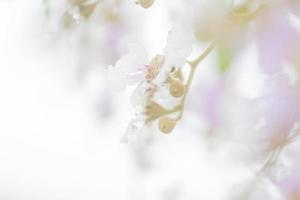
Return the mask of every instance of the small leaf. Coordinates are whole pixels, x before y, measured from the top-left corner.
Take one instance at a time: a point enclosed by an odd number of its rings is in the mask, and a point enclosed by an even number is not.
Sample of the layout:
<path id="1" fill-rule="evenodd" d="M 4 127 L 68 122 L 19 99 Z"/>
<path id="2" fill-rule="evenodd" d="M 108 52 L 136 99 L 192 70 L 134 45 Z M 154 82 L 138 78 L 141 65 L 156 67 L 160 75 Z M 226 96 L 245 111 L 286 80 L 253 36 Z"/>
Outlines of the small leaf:
<path id="1" fill-rule="evenodd" d="M 232 63 L 233 55 L 233 53 L 231 49 L 229 48 L 224 46 L 220 46 L 218 49 L 217 53 L 218 65 L 221 72 L 224 73 L 229 69 Z"/>

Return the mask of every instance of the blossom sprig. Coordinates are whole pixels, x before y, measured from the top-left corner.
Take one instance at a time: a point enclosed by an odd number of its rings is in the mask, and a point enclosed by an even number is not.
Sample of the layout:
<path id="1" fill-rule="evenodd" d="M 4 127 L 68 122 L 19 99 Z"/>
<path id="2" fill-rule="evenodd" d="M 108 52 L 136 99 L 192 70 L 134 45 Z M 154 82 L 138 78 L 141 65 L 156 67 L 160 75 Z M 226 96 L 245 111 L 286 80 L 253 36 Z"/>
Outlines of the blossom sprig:
<path id="1" fill-rule="evenodd" d="M 160 110 L 160 115 L 154 117 L 150 115 L 150 119 L 154 119 L 159 118 L 159 130 L 164 133 L 171 133 L 174 128 L 176 124 L 182 117 L 184 110 L 186 97 L 187 97 L 190 87 L 198 65 L 204 58 L 206 58 L 213 49 L 215 43 L 213 41 L 206 50 L 197 58 L 194 61 L 188 62 L 190 69 L 189 75 L 186 83 L 183 83 L 177 80 L 170 78 L 169 85 L 169 91 L 172 96 L 177 98 L 181 98 L 179 102 L 173 109 L 169 110 L 162 110 L 162 108 L 158 109 Z M 169 115 L 173 113 L 176 113 L 177 115 L 174 119 L 168 116 Z M 176 70 L 174 74 L 178 74 Z"/>
<path id="2" fill-rule="evenodd" d="M 168 74 L 166 79 L 163 85 L 168 92 L 169 97 L 176 99 L 176 103 L 172 105 L 172 108 L 167 108 L 156 101 L 155 96 L 159 89 L 155 82 L 153 82 L 158 74 L 163 62 L 162 56 L 157 56 L 151 60 L 151 64 L 147 66 L 147 70 L 145 75 L 146 79 L 146 85 L 144 89 L 144 106 L 142 110 L 142 114 L 144 115 L 144 122 L 146 126 L 149 126 L 158 120 L 158 127 L 161 132 L 167 134 L 171 133 L 175 127 L 177 123 L 182 117 L 184 111 L 185 103 L 189 90 L 197 68 L 198 64 L 205 58 L 206 58 L 213 49 L 214 45 L 214 41 L 199 57 L 192 61 L 188 62 L 190 69 L 186 82 L 184 82 L 183 77 L 181 72 L 181 68 L 172 67 Z M 156 61 L 160 59 L 160 63 Z"/>
<path id="3" fill-rule="evenodd" d="M 181 48 L 182 38 L 186 38 L 186 35 L 178 33 L 172 33 L 177 37 L 169 37 L 167 40 L 167 49 L 166 47 L 164 58 L 158 67 L 150 62 L 149 66 L 157 70 L 153 79 L 144 81 L 145 82 L 139 86 L 144 89 L 137 88 L 139 94 L 143 96 L 140 101 L 141 103 L 135 118 L 141 119 L 132 121 L 136 126 L 131 124 L 130 127 L 140 127 L 135 129 L 138 133 L 144 125 L 149 126 L 158 120 L 158 127 L 161 132 L 167 134 L 171 133 L 174 129 L 177 123 L 182 117 L 184 112 L 185 102 L 198 65 L 213 49 L 216 44 L 220 42 L 221 38 L 215 38 L 214 42 L 211 43 L 208 48 L 193 61 L 186 61 L 186 58 L 189 56 L 190 52 L 186 52 L 185 48 Z M 228 20 L 247 22 L 252 20 L 256 16 L 260 9 L 253 12 L 242 15 L 232 13 L 228 16 Z M 181 69 L 186 63 L 190 69 L 185 82 L 183 78 L 175 77 L 181 74 Z M 137 135 L 137 132 L 133 134 L 126 132 L 125 138 L 129 135 Z M 164 97 L 159 99 L 159 94 L 164 93 Z M 164 105 L 164 101 L 168 101 L 169 99 L 171 103 Z M 153 74 L 146 74 L 146 76 L 153 76 Z M 176 60 L 176 64 L 171 62 Z M 182 54 L 186 55 L 183 58 Z"/>
<path id="4" fill-rule="evenodd" d="M 110 74 L 115 83 L 110 84 L 117 86 L 115 88 L 124 89 L 126 85 L 137 85 L 131 97 L 132 104 L 135 109 L 135 114 L 129 125 L 129 129 L 126 133 L 123 141 L 128 141 L 129 136 L 136 136 L 143 132 L 144 127 L 149 127 L 158 120 L 159 124 L 158 126 L 161 131 L 165 133 L 170 133 L 175 126 L 179 118 L 175 114 L 180 112 L 183 108 L 182 99 L 185 99 L 186 91 L 186 86 L 184 82 L 184 78 L 181 67 L 186 63 L 186 58 L 191 54 L 194 43 L 194 35 L 192 30 L 182 26 L 175 26 L 169 33 L 166 42 L 163 55 L 156 55 L 151 59 L 147 59 L 146 53 L 144 48 L 138 45 L 131 46 L 129 53 L 125 55 L 113 66 L 109 67 Z"/>

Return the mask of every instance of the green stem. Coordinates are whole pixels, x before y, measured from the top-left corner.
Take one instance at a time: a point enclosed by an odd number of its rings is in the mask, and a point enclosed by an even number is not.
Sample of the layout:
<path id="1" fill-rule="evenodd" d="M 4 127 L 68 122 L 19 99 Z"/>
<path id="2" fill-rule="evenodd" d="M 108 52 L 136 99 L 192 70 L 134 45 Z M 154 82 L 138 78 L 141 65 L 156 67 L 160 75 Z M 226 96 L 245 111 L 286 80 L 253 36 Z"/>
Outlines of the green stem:
<path id="1" fill-rule="evenodd" d="M 198 56 L 195 60 L 191 61 L 188 62 L 191 67 L 192 68 L 196 68 L 200 62 L 206 58 L 210 53 L 213 49 L 215 45 L 216 41 L 213 41 L 206 49 L 205 51 Z"/>
<path id="2" fill-rule="evenodd" d="M 180 102 L 178 106 L 177 105 L 179 113 L 179 114 L 177 118 L 176 119 L 177 121 L 181 119 L 184 111 L 184 108 L 187 95 L 191 85 L 193 79 L 196 71 L 197 67 L 201 61 L 203 61 L 210 53 L 213 49 L 215 45 L 215 42 L 212 42 L 203 53 L 200 54 L 195 60 L 191 61 L 188 62 L 190 66 L 190 71 L 189 76 L 187 82 L 185 86 L 185 93 Z"/>

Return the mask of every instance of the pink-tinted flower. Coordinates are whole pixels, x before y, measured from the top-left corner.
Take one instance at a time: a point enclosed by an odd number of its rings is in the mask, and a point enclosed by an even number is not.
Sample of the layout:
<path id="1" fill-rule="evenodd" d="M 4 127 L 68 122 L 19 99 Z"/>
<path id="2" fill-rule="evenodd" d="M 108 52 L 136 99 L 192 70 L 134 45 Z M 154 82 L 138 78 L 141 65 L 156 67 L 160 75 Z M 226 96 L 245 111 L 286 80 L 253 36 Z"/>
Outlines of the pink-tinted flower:
<path id="1" fill-rule="evenodd" d="M 225 89 L 225 83 L 224 79 L 221 79 L 217 80 L 213 83 L 207 86 L 199 86 L 193 89 L 194 93 L 191 94 L 193 98 L 190 98 L 190 99 L 187 105 L 190 110 L 198 115 L 198 114 L 205 119 L 209 126 L 216 127 L 218 127 L 221 123 L 222 119 L 221 114 L 223 100 Z"/>
<path id="2" fill-rule="evenodd" d="M 257 45 L 259 53 L 259 63 L 264 72 L 271 74 L 275 74 L 281 72 L 283 68 L 283 63 L 293 63 L 297 57 L 297 53 L 299 49 L 300 45 L 300 36 L 299 32 L 292 26 L 288 17 L 288 11 L 284 5 L 277 5 L 275 4 L 265 8 L 259 15 L 256 20 L 257 41 Z"/>
<path id="3" fill-rule="evenodd" d="M 299 94 L 300 84 L 290 85 L 286 76 L 281 75 L 274 78 L 270 83 L 268 92 L 261 98 L 259 102 L 262 116 L 266 123 L 263 131 L 266 135 L 266 139 L 268 140 L 270 147 L 276 147 L 287 141 L 287 139 L 295 123 L 300 121 L 300 92 Z"/>
<path id="4" fill-rule="evenodd" d="M 295 172 L 295 173 L 290 175 L 280 182 L 279 186 L 282 191 L 287 199 L 288 200 L 299 200 L 300 198 L 300 174 L 299 172 Z"/>
<path id="5" fill-rule="evenodd" d="M 284 153 L 284 155 L 288 161 L 290 163 L 286 169 L 286 171 L 285 176 L 281 177 L 278 181 L 277 179 L 277 184 L 280 189 L 287 200 L 299 200 L 300 198 L 300 170 L 299 172 L 300 166 L 299 147 L 299 143 L 295 143 L 289 147 L 288 148 Z"/>

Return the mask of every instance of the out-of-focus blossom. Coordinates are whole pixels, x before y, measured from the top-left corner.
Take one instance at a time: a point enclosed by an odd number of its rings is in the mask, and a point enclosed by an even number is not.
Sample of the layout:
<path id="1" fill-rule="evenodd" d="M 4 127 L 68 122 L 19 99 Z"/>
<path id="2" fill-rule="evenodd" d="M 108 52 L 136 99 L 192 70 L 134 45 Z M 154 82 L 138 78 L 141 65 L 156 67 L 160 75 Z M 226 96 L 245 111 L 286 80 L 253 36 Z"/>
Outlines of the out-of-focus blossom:
<path id="1" fill-rule="evenodd" d="M 232 200 L 245 200 L 243 199 L 252 200 L 260 200 L 267 199 L 278 200 L 282 200 L 281 195 L 277 192 L 275 187 L 274 184 L 264 177 L 253 175 L 253 177 L 247 179 L 242 182 L 237 184 L 233 189 L 230 195 L 229 199 Z"/>
<path id="2" fill-rule="evenodd" d="M 287 78 L 287 77 L 280 75 L 272 79 L 267 94 L 260 98 L 261 113 L 264 120 L 266 124 L 262 131 L 265 133 L 265 138 L 270 148 L 275 148 L 287 142 L 290 134 L 293 128 L 295 123 L 300 121 L 300 108 L 299 104 L 300 100 L 299 88 L 300 88 L 299 82 L 294 85 L 290 85 Z"/>
<path id="3" fill-rule="evenodd" d="M 127 39 L 135 36 L 138 31 L 140 26 L 136 26 L 133 31 L 132 23 L 137 24 L 142 17 L 132 21 L 135 16 L 135 10 L 127 12 L 129 4 L 122 0 L 103 0 L 99 1 L 91 0 L 45 0 L 44 3 L 47 8 L 47 16 L 44 22 L 46 34 L 43 31 L 43 35 L 47 35 L 50 42 L 50 46 L 55 48 L 59 46 L 67 58 L 71 58 L 72 62 L 68 67 L 73 71 L 68 74 L 74 74 L 76 80 L 81 82 L 81 85 L 85 85 L 89 78 L 89 75 L 93 72 L 95 68 L 100 68 L 105 69 L 105 66 L 115 62 L 120 56 L 123 51 L 122 46 Z M 97 101 L 98 97 L 106 91 L 98 87 L 98 91 L 95 91 L 97 98 L 93 101 Z M 105 73 L 97 73 L 96 79 L 101 80 L 106 79 Z M 98 106 L 99 102 L 94 104 Z M 131 7 L 135 7 L 133 3 Z"/>
<path id="4" fill-rule="evenodd" d="M 260 13 L 256 20 L 257 38 L 257 43 L 259 54 L 259 59 L 260 65 L 264 72 L 269 74 L 273 74 L 278 73 L 283 70 L 283 64 L 288 63 L 295 64 L 298 58 L 297 52 L 299 52 L 300 42 L 300 33 L 293 27 L 288 18 L 288 13 L 284 5 L 271 4 L 264 8 Z"/>
<path id="5" fill-rule="evenodd" d="M 271 6 L 273 2 L 273 5 L 276 5 L 282 8 L 282 9 L 286 9 L 286 12 L 290 12 L 298 16 L 299 16 L 300 12 L 300 4 L 299 0 L 278 0 L 274 2 L 270 1 L 269 2 L 269 3 Z"/>
<path id="6" fill-rule="evenodd" d="M 225 88 L 224 87 L 225 81 L 221 79 L 221 80 L 218 81 L 213 85 L 203 94 L 203 98 L 201 98 L 204 102 L 203 108 L 203 112 L 205 116 L 211 125 L 216 126 L 220 125 L 221 121 L 220 122 L 221 114 L 221 110 L 222 96 L 224 93 Z"/>
<path id="7" fill-rule="evenodd" d="M 242 157 L 241 161 L 247 163 L 247 165 L 257 168 L 263 167 L 263 171 L 272 179 L 276 178 L 281 172 L 280 172 L 283 167 L 281 163 L 276 163 L 282 149 L 288 147 L 297 133 L 298 130 L 297 125 L 300 120 L 300 108 L 299 103 L 300 99 L 299 90 L 299 82 L 292 84 L 284 73 L 265 80 L 266 82 L 263 94 L 258 98 L 250 100 L 245 99 L 243 108 L 238 120 L 239 124 L 235 124 L 237 128 L 240 127 L 233 139 L 237 142 L 236 145 L 239 150 L 237 156 Z"/>
<path id="8" fill-rule="evenodd" d="M 296 200 L 300 199 L 300 176 L 297 168 L 297 171 L 295 171 L 290 175 L 280 182 L 279 187 L 280 185 L 281 189 L 288 200 Z M 299 165 L 298 166 L 299 168 Z"/>
<path id="9" fill-rule="evenodd" d="M 287 200 L 296 200 L 300 199 L 300 176 L 299 169 L 300 165 L 299 152 L 299 141 L 294 143 L 283 152 L 283 156 L 285 156 L 287 160 L 288 164 L 286 164 L 285 169 L 286 173 L 285 171 L 284 175 L 277 179 L 276 182 L 279 188 L 280 189 Z"/>
<path id="10" fill-rule="evenodd" d="M 229 12 L 231 12 L 230 7 L 227 1 L 213 0 L 208 2 L 198 1 L 194 1 L 190 2 L 192 6 L 188 7 L 190 12 L 192 12 L 191 20 L 193 21 L 198 39 L 203 40 L 209 41 L 217 39 L 228 31 L 233 30 L 233 26 L 227 26 L 228 18 Z M 201 12 L 198 11 L 201 10 Z"/>
<path id="11" fill-rule="evenodd" d="M 219 68 L 225 71 L 229 68 L 233 61 L 237 57 L 242 53 L 245 46 L 247 45 L 251 38 L 251 26 L 252 16 L 256 11 L 258 9 L 256 5 L 252 7 L 252 4 L 242 3 L 242 5 L 235 5 L 234 1 L 213 0 L 211 1 L 190 1 L 184 14 L 188 16 L 190 20 L 182 19 L 181 20 L 191 24 L 191 25 L 195 31 L 197 39 L 201 42 L 208 42 L 215 41 L 215 45 L 218 53 Z"/>
<path id="12" fill-rule="evenodd" d="M 206 121 L 211 128 L 216 128 L 222 125 L 222 115 L 221 110 L 222 112 L 223 103 L 225 92 L 225 86 L 226 82 L 223 78 L 219 78 L 211 84 L 207 86 L 203 86 L 199 85 L 194 88 L 193 89 L 194 93 L 191 94 L 192 99 L 191 97 L 190 99 L 187 106 L 190 111 L 195 113 L 198 116 L 203 116 Z"/>
<path id="13" fill-rule="evenodd" d="M 132 20 L 137 14 L 134 10 L 129 13 L 127 12 L 129 4 L 122 0 L 105 0 L 101 1 L 79 0 L 57 0 L 49 1 L 47 0 L 47 4 L 49 12 L 47 19 L 45 22 L 52 43 L 63 45 L 68 54 L 74 54 L 74 57 L 77 62 L 78 73 L 82 76 L 93 67 L 98 66 L 100 67 L 108 65 L 115 62 L 120 56 L 123 51 L 122 46 L 129 38 L 134 38 L 141 27 L 137 25 L 143 17 L 141 16 L 133 22 Z M 133 23 L 136 27 L 132 30 Z"/>

